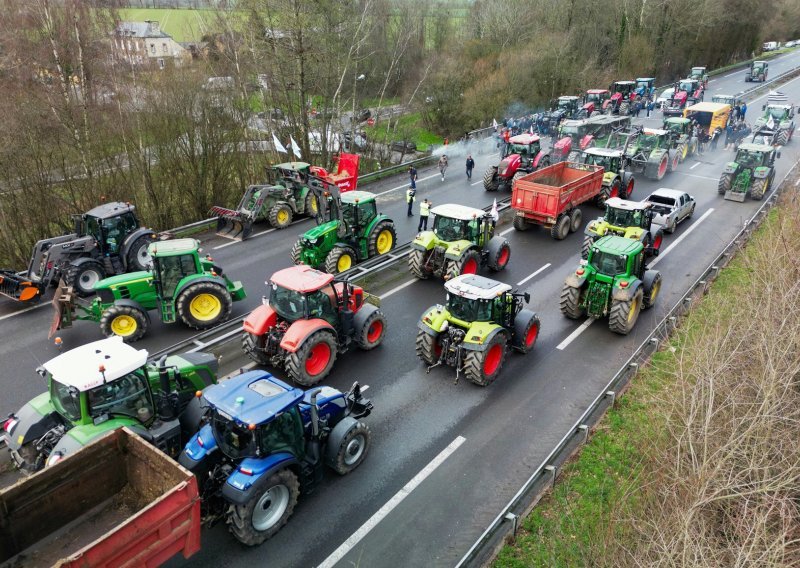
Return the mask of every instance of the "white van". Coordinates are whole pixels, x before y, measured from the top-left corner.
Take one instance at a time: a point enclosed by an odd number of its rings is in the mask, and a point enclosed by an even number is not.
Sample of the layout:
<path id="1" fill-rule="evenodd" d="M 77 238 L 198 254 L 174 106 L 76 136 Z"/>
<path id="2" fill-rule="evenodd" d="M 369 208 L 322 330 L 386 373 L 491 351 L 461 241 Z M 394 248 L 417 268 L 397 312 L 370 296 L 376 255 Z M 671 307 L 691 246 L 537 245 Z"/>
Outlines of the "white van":
<path id="1" fill-rule="evenodd" d="M 763 45 L 763 51 L 770 51 L 778 49 L 778 42 L 765 42 Z"/>

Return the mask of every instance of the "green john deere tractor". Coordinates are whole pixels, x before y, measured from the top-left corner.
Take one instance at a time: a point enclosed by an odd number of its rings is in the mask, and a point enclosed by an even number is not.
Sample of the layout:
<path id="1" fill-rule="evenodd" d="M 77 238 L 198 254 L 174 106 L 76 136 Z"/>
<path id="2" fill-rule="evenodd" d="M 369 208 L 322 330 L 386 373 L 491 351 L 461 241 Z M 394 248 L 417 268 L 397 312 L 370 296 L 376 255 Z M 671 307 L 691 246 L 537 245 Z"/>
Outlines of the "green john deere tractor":
<path id="1" fill-rule="evenodd" d="M 510 258 L 510 246 L 507 240 L 500 236 L 493 236 L 495 222 L 491 214 L 480 209 L 454 204 L 444 204 L 432 208 L 430 212 L 434 217 L 433 230 L 418 233 L 412 243 L 408 261 L 411 273 L 418 278 L 426 279 L 433 275 L 441 278 L 450 279 L 462 274 L 475 274 L 484 265 L 496 272 L 505 268 Z"/>
<path id="2" fill-rule="evenodd" d="M 622 148 L 601 148 L 595 147 L 584 150 L 579 161 L 584 164 L 601 166 L 604 170 L 602 188 L 596 199 L 598 205 L 602 206 L 607 199 L 617 197 L 626 199 L 632 195 L 635 183 L 635 178 L 629 167 L 628 161 Z"/>
<path id="3" fill-rule="evenodd" d="M 728 200 L 739 202 L 743 202 L 748 192 L 753 200 L 761 200 L 766 192 L 771 188 L 775 174 L 775 159 L 780 157 L 780 152 L 770 145 L 750 143 L 742 143 L 739 147 L 734 161 L 727 164 L 720 178 L 718 185 L 718 193 Z"/>
<path id="4" fill-rule="evenodd" d="M 218 364 L 214 354 L 199 352 L 164 357 L 157 362 L 148 362 L 148 352 L 127 345 L 119 338 L 109 338 L 83 345 L 64 353 L 45 363 L 36 370 L 47 382 L 47 391 L 33 398 L 16 413 L 11 414 L 0 432 L 0 438 L 4 438 L 16 467 L 27 473 L 32 473 L 55 463 L 111 430 L 126 426 L 172 457 L 177 457 L 185 442 L 199 429 L 203 411 L 196 393 L 215 383 Z"/>
<path id="5" fill-rule="evenodd" d="M 677 153 L 680 162 L 682 162 L 689 156 L 694 154 L 697 150 L 697 143 L 696 139 L 690 136 L 691 120 L 687 118 L 679 117 L 670 117 L 664 119 L 662 129 L 668 132 L 669 145 L 670 149 Z"/>
<path id="6" fill-rule="evenodd" d="M 597 241 L 606 235 L 615 235 L 641 242 L 648 254 L 658 255 L 663 239 L 663 230 L 657 225 L 653 225 L 653 217 L 652 204 L 644 202 L 637 202 L 616 198 L 611 198 L 605 201 L 605 216 L 590 221 L 585 230 L 585 236 L 582 248 L 582 258 L 587 259 L 592 246 Z"/>
<path id="7" fill-rule="evenodd" d="M 473 274 L 465 274 L 444 282 L 447 293 L 446 305 L 435 305 L 425 312 L 418 323 L 416 342 L 417 355 L 428 365 L 428 372 L 435 367 L 443 364 L 456 367 L 456 383 L 462 370 L 469 381 L 481 386 L 486 386 L 492 383 L 499 374 L 508 351 L 512 349 L 524 354 L 533 349 L 540 330 L 540 320 L 536 313 L 523 306 L 530 301 L 530 295 L 512 292 L 512 286 Z"/>
<path id="8" fill-rule="evenodd" d="M 659 181 L 669 172 L 676 170 L 680 162 L 679 153 L 671 148 L 670 134 L 667 130 L 658 129 L 642 128 L 638 136 L 630 137 L 630 143 L 626 146 L 625 153 L 634 172 L 641 173 L 648 179 Z"/>
<path id="9" fill-rule="evenodd" d="M 319 202 L 318 226 L 306 232 L 296 241 L 291 250 L 291 259 L 294 264 L 303 264 L 316 268 L 323 268 L 327 273 L 335 274 L 345 271 L 363 260 L 390 252 L 396 246 L 396 233 L 393 221 L 387 216 L 378 212 L 374 194 L 363 191 L 351 191 L 339 194 L 337 186 L 329 186 Z"/>
<path id="10" fill-rule="evenodd" d="M 209 329 L 228 319 L 234 302 L 246 298 L 241 282 L 231 282 L 209 256 L 200 257 L 199 242 L 193 239 L 177 239 L 150 244 L 149 251 L 153 264 L 150 270 L 119 275 L 99 281 L 94 287 L 96 297 L 88 303 L 76 302 L 72 288 L 60 283 L 53 300 L 55 315 L 50 336 L 57 330 L 71 327 L 75 320 L 86 320 L 98 322 L 105 337 L 120 336 L 127 342 L 137 341 L 146 333 L 150 325 L 149 311 L 157 309 L 162 322 L 171 323 L 179 320 L 189 327 L 200 330 Z"/>
<path id="11" fill-rule="evenodd" d="M 578 268 L 566 278 L 560 299 L 560 309 L 565 316 L 571 319 L 578 319 L 587 315 L 592 318 L 609 317 L 609 330 L 625 336 L 633 329 L 641 310 L 651 307 L 655 302 L 661 287 L 661 275 L 659 271 L 646 269 L 647 252 L 641 242 L 617 236 L 606 236 L 597 241 L 590 249 L 588 260 L 582 260 Z"/>

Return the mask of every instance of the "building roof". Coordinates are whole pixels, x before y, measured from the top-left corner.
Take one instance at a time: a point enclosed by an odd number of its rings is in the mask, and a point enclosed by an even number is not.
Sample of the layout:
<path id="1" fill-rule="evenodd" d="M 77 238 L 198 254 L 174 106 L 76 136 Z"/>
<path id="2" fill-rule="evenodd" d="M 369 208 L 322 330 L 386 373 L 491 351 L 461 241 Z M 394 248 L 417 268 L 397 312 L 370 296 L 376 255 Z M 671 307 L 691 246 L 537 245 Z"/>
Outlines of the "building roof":
<path id="1" fill-rule="evenodd" d="M 496 281 L 479 275 L 471 274 L 463 274 L 445 282 L 445 287 L 447 291 L 458 296 L 470 299 L 493 299 L 505 292 L 511 291 L 512 287 L 508 284 Z"/>
<path id="2" fill-rule="evenodd" d="M 151 243 L 148 248 L 148 253 L 152 256 L 165 257 L 191 253 L 197 250 L 200 243 L 196 239 L 188 238 L 181 238 Z"/>
<path id="3" fill-rule="evenodd" d="M 55 380 L 62 384 L 76 388 L 80 391 L 86 391 L 103 384 L 104 378 L 100 368 L 104 367 L 105 381 L 110 382 L 126 375 L 145 365 L 149 354 L 145 349 L 140 350 L 126 344 L 121 337 L 112 337 L 83 345 L 60 355 L 44 364 L 45 370 L 49 372 Z"/>
<path id="4" fill-rule="evenodd" d="M 315 291 L 327 285 L 333 280 L 334 276 L 330 274 L 319 271 L 306 265 L 298 265 L 283 269 L 274 273 L 270 279 L 272 283 L 287 289 L 303 293 Z"/>
<path id="5" fill-rule="evenodd" d="M 469 221 L 476 218 L 481 219 L 486 212 L 481 209 L 471 207 L 458 204 L 443 204 L 434 207 L 429 211 L 435 215 L 455 219 Z"/>
<path id="6" fill-rule="evenodd" d="M 117 34 L 122 36 L 138 38 L 172 38 L 161 30 L 158 21 L 152 21 L 138 22 L 130 21 L 124 21 L 118 23 L 116 30 Z"/>
<path id="7" fill-rule="evenodd" d="M 279 380 L 266 371 L 250 371 L 223 381 L 206 389 L 203 396 L 209 404 L 239 422 L 245 424 L 261 424 L 269 422 L 285 410 L 296 405 L 303 397 L 304 391 L 298 388 L 294 388 Z"/>

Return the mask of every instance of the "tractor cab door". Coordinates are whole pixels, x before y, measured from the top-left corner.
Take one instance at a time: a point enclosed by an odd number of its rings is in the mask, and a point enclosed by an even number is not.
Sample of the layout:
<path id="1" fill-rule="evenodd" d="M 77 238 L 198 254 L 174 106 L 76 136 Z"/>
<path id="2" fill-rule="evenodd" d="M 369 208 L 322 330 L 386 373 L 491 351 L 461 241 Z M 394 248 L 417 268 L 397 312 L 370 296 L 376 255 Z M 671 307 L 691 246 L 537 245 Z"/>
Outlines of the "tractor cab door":
<path id="1" fill-rule="evenodd" d="M 359 231 L 369 225 L 377 216 L 377 208 L 375 200 L 372 200 L 367 202 L 359 202 L 357 205 L 357 227 Z"/>
<path id="2" fill-rule="evenodd" d="M 267 456 L 281 452 L 287 452 L 301 459 L 305 456 L 305 439 L 303 422 L 297 407 L 293 407 L 283 412 L 270 422 L 259 427 L 258 436 L 258 443 L 261 456 Z"/>
<path id="3" fill-rule="evenodd" d="M 116 217 L 101 220 L 101 230 L 104 239 L 100 241 L 102 252 L 107 255 L 118 255 L 122 244 L 126 237 L 132 232 L 138 228 L 138 222 L 132 212 L 128 212 Z"/>
<path id="4" fill-rule="evenodd" d="M 339 322 L 338 296 L 332 286 L 326 286 L 325 289 L 307 293 L 306 297 L 306 301 L 309 317 L 322 319 L 331 324 L 334 328 L 338 328 Z"/>
<path id="5" fill-rule="evenodd" d="M 153 259 L 154 265 L 154 272 L 158 295 L 161 300 L 167 300 L 171 301 L 174 297 L 178 286 L 183 279 L 187 276 L 196 274 L 200 272 L 200 268 L 197 264 L 197 259 L 193 254 L 159 257 Z"/>

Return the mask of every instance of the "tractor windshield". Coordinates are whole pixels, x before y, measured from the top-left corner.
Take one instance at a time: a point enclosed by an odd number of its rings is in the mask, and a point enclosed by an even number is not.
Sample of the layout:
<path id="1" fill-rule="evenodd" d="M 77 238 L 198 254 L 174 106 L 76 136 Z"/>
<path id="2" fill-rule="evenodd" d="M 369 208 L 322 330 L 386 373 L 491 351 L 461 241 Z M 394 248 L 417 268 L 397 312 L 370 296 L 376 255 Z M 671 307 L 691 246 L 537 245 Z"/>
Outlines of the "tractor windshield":
<path id="1" fill-rule="evenodd" d="M 447 294 L 447 308 L 451 315 L 458 319 L 468 322 L 479 321 L 487 321 L 491 320 L 491 302 L 487 300 L 468 299 L 454 294 Z"/>
<path id="2" fill-rule="evenodd" d="M 624 255 L 619 255 L 608 252 L 605 252 L 595 249 L 592 255 L 590 262 L 591 266 L 601 274 L 608 276 L 613 276 L 625 273 L 627 265 L 627 257 Z"/>
<path id="3" fill-rule="evenodd" d="M 53 405 L 58 413 L 69 421 L 74 422 L 79 421 L 81 417 L 80 393 L 77 388 L 71 387 L 51 378 L 50 387 L 50 397 Z"/>
<path id="4" fill-rule="evenodd" d="M 456 219 L 440 215 L 436 215 L 434 225 L 434 232 L 438 238 L 444 241 L 455 241 L 465 239 L 470 240 L 470 232 L 469 222 L 465 220 Z"/>
<path id="5" fill-rule="evenodd" d="M 278 314 L 282 318 L 289 321 L 295 321 L 305 317 L 307 312 L 307 307 L 306 296 L 301 292 L 284 288 L 273 283 L 271 289 L 269 304 Z"/>
<path id="6" fill-rule="evenodd" d="M 518 154 L 525 157 L 530 157 L 534 154 L 533 145 L 515 144 L 510 144 L 507 148 L 506 156 L 512 154 Z"/>
<path id="7" fill-rule="evenodd" d="M 561 125 L 561 136 L 572 136 L 570 137 L 582 136 L 586 131 L 585 125 Z"/>
<path id="8" fill-rule="evenodd" d="M 605 217 L 607 222 L 613 226 L 622 227 L 639 227 L 641 223 L 643 214 L 642 211 L 636 210 L 629 210 L 607 206 Z"/>
<path id="9" fill-rule="evenodd" d="M 635 83 L 624 83 L 622 84 L 618 83 L 614 85 L 614 91 L 622 94 L 627 95 L 631 93 L 635 88 Z"/>
<path id="10" fill-rule="evenodd" d="M 775 119 L 782 120 L 786 116 L 787 112 L 786 108 L 781 107 L 769 106 L 767 109 L 767 116 L 771 116 Z"/>
<path id="11" fill-rule="evenodd" d="M 586 101 L 589 102 L 593 102 L 598 103 L 602 102 L 606 97 L 607 99 L 607 95 L 599 93 L 588 93 L 586 96 Z"/>
<path id="12" fill-rule="evenodd" d="M 693 93 L 696 89 L 696 82 L 692 80 L 687 81 L 681 81 L 679 85 L 679 91 L 683 91 L 689 93 Z"/>
<path id="13" fill-rule="evenodd" d="M 560 110 L 569 111 L 575 106 L 572 100 L 559 100 L 558 103 L 558 109 Z"/>
<path id="14" fill-rule="evenodd" d="M 761 163 L 760 155 L 756 153 L 751 153 L 747 151 L 739 151 L 736 157 L 736 161 L 740 167 L 747 168 L 752 168 L 757 166 Z"/>
<path id="15" fill-rule="evenodd" d="M 585 153 L 583 163 L 591 165 L 595 165 L 600 166 L 604 168 L 604 170 L 611 170 L 610 157 L 606 156 Z"/>
<path id="16" fill-rule="evenodd" d="M 146 422 L 154 415 L 152 402 L 149 387 L 142 371 L 138 370 L 106 383 L 87 391 L 88 407 L 90 415 L 95 418 L 105 414 L 114 415 L 125 415 L 137 419 L 142 422 Z"/>
<path id="17" fill-rule="evenodd" d="M 224 455 L 234 460 L 249 457 L 253 457 L 257 455 L 257 448 L 255 430 L 251 430 L 246 426 L 238 424 L 231 420 L 221 415 L 219 411 L 214 411 L 212 421 L 212 432 L 217 443 Z"/>

